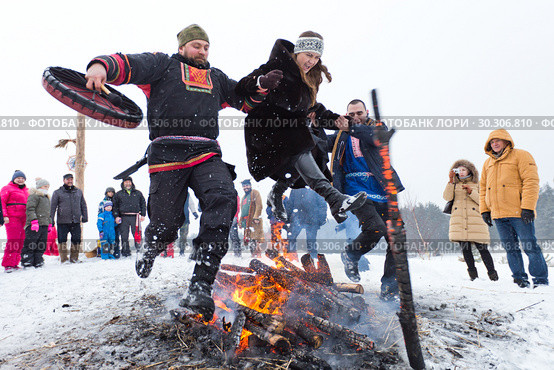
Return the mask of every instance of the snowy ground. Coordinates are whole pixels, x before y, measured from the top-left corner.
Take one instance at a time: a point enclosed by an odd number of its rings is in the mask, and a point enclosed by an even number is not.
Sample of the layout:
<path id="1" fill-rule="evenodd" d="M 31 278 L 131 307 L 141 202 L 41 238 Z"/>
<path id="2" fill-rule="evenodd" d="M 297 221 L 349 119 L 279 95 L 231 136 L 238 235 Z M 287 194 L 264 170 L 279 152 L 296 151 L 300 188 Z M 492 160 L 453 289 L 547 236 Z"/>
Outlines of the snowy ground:
<path id="1" fill-rule="evenodd" d="M 144 350 L 134 351 L 125 341 L 130 338 L 155 342 L 160 338 L 144 337 L 153 327 L 171 323 L 166 310 L 177 306 L 178 299 L 185 291 L 193 264 L 186 258 L 158 259 L 150 278 L 143 280 L 136 277 L 133 266 L 134 258 L 109 261 L 86 259 L 84 263 L 73 265 L 60 265 L 56 258 L 47 256 L 45 268 L 18 271 L 10 274 L 0 274 L 0 368 L 110 367 L 137 367 L 151 365 Z M 553 287 L 540 287 L 536 289 L 521 289 L 512 283 L 508 265 L 499 263 L 500 255 L 496 256 L 500 282 L 489 282 L 482 264 L 477 265 L 482 278 L 470 282 L 463 264 L 455 255 L 428 259 L 410 258 L 410 266 L 423 350 L 428 368 L 448 369 L 545 369 L 552 368 L 554 328 L 552 314 L 554 310 Z M 366 301 L 375 303 L 382 315 L 394 319 L 394 307 L 387 310 L 377 299 L 384 255 L 370 255 L 371 270 L 362 274 Z M 337 254 L 328 257 L 336 282 L 348 282 Z M 223 262 L 246 265 L 248 260 L 227 256 Z M 394 368 L 407 368 L 405 361 Z M 166 368 L 170 365 L 165 362 L 156 367 Z M 151 351 L 161 351 L 153 343 Z M 138 323 L 144 326 L 139 328 L 131 323 Z"/>

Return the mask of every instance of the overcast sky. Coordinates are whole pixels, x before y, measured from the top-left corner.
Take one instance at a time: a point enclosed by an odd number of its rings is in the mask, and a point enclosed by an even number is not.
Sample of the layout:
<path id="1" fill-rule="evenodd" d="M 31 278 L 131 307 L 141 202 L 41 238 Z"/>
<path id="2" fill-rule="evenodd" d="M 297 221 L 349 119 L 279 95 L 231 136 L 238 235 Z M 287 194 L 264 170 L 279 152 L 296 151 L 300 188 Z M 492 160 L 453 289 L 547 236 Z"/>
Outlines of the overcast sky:
<path id="1" fill-rule="evenodd" d="M 239 79 L 266 61 L 276 38 L 295 40 L 301 31 L 314 30 L 325 37 L 325 49 L 322 59 L 333 75 L 333 82 L 322 86 L 317 99 L 335 112 L 344 113 L 348 102 L 357 97 L 367 102 L 371 88 L 378 88 L 382 116 L 554 116 L 554 51 L 550 44 L 554 38 L 554 4 L 549 1 L 436 1 L 314 1 L 308 2 L 290 1 L 272 2 L 250 1 L 100 1 L 83 3 L 72 1 L 29 1 L 4 3 L 0 25 L 2 53 L 1 63 L 3 87 L 0 91 L 0 114 L 6 119 L 19 116 L 73 116 L 74 112 L 47 94 L 41 85 L 42 71 L 49 66 L 62 66 L 84 72 L 87 62 L 96 55 L 118 52 L 131 53 L 154 51 L 176 53 L 176 33 L 190 23 L 198 23 L 208 32 L 211 43 L 209 61 L 232 78 Z M 442 195 L 451 163 L 460 158 L 470 159 L 480 169 L 486 157 L 482 149 L 490 130 L 399 130 L 391 145 L 393 162 L 407 189 L 403 201 L 444 203 Z M 67 171 L 66 160 L 75 150 L 52 149 L 59 138 L 74 137 L 74 132 L 55 130 L 8 130 L 0 126 L 0 185 L 8 184 L 15 169 L 24 170 L 32 187 L 36 176 L 47 178 L 56 189 Z M 139 159 L 148 145 L 148 131 L 114 128 L 106 125 L 105 129 L 86 132 L 86 195 L 91 221 L 96 220 L 96 207 L 107 186 L 120 186 L 112 177 Z M 536 159 L 542 184 L 554 179 L 553 145 L 554 131 L 553 127 L 529 130 L 509 130 L 517 148 L 527 149 Z M 240 179 L 248 178 L 242 130 L 223 130 L 219 138 L 225 161 L 235 164 Z M 146 112 L 146 98 L 136 86 L 119 87 Z M 147 195 L 149 180 L 144 166 L 134 177 L 137 187 Z M 266 180 L 253 186 L 266 194 L 273 182 Z M 241 116 L 237 111 L 226 109 L 220 115 Z M 92 237 L 95 227 L 89 223 L 85 234 Z M 6 235 L 2 227 L 0 237 Z"/>

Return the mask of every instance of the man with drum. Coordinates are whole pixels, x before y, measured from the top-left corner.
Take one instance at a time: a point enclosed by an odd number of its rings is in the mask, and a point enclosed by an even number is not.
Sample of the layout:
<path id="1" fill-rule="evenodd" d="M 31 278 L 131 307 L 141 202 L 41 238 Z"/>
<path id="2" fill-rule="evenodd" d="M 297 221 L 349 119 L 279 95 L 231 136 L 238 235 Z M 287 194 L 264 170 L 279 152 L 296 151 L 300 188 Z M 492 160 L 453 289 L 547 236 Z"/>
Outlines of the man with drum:
<path id="1" fill-rule="evenodd" d="M 202 211 L 199 234 L 193 241 L 194 252 L 192 256 L 196 263 L 187 294 L 179 304 L 203 315 L 204 320 L 211 320 L 215 307 L 211 296 L 212 286 L 221 261 L 227 251 L 227 240 L 232 220 L 237 208 L 237 195 L 232 182 L 235 176 L 233 167 L 222 161 L 220 148 L 216 140 L 219 134 L 218 111 L 229 106 L 246 111 L 264 98 L 263 94 L 245 98 L 237 96 L 234 91 L 236 81 L 229 78 L 219 69 L 211 67 L 207 60 L 210 46 L 208 35 L 200 26 L 193 24 L 178 32 L 178 53 L 171 56 L 161 53 L 125 54 L 119 53 L 97 57 L 88 64 L 86 77 L 88 88 L 100 91 L 103 84 L 136 84 L 144 91 L 148 100 L 148 123 L 151 143 L 148 149 L 148 163 L 151 182 L 149 191 L 148 210 L 150 222 L 145 231 L 145 253 L 136 261 L 136 271 L 140 278 L 147 278 L 151 272 L 155 257 L 165 250 L 167 245 L 175 241 L 180 227 L 185 220 L 184 207 L 189 186 L 199 200 Z M 280 82 L 274 79 L 264 80 L 260 78 L 263 88 L 273 88 Z"/>

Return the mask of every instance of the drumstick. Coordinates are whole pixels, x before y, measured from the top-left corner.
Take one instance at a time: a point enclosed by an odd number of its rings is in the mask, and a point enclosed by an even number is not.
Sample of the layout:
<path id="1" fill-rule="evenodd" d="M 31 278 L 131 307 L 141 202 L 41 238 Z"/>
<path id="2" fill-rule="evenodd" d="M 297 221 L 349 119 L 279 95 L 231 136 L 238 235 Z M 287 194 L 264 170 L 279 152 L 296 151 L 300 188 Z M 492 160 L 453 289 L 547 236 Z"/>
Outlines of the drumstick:
<path id="1" fill-rule="evenodd" d="M 108 100 L 115 105 L 119 106 L 122 102 L 122 98 L 119 95 L 113 94 L 107 89 L 105 85 L 101 85 L 101 88 L 107 97 Z"/>

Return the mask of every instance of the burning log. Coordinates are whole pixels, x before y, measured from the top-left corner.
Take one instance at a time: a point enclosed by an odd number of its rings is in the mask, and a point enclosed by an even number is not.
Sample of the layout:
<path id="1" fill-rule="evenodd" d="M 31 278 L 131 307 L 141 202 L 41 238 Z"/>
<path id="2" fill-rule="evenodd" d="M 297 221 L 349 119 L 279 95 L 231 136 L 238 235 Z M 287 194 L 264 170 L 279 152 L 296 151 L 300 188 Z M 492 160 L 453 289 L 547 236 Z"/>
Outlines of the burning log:
<path id="1" fill-rule="evenodd" d="M 224 270 L 234 272 L 253 273 L 255 272 L 251 269 L 250 268 L 236 265 L 225 264 L 221 264 L 220 267 L 221 270 Z"/>
<path id="2" fill-rule="evenodd" d="M 318 270 L 317 268 L 319 279 L 320 279 L 322 280 L 322 284 L 328 285 L 332 285 L 333 284 L 333 280 L 330 268 L 327 261 L 326 260 L 325 256 L 322 254 L 318 254 Z"/>
<path id="3" fill-rule="evenodd" d="M 301 262 L 305 271 L 309 274 L 315 274 L 318 272 L 317 271 L 312 258 L 309 253 L 305 254 L 301 257 Z"/>
<path id="4" fill-rule="evenodd" d="M 279 334 L 283 332 L 285 325 L 285 323 L 276 315 L 265 314 L 252 309 L 248 307 L 242 305 L 238 305 L 238 310 L 246 315 L 248 319 L 253 321 L 257 324 L 261 326 L 270 332 Z"/>
<path id="5" fill-rule="evenodd" d="M 317 333 L 305 325 L 305 323 L 297 318 L 293 318 L 291 319 L 287 319 L 286 324 L 287 328 L 292 330 L 310 346 L 315 349 L 319 348 L 323 343 L 324 339 L 322 335 Z"/>
<path id="6" fill-rule="evenodd" d="M 312 261 L 313 270 L 309 271 L 307 270 L 305 271 L 295 265 L 280 255 L 274 250 L 266 250 L 266 256 L 271 259 L 276 263 L 280 263 L 282 265 L 287 269 L 289 273 L 298 278 L 304 281 L 314 282 L 327 285 L 332 284 L 332 278 L 329 269 L 328 273 L 322 274 L 316 271 Z M 308 253 L 306 258 L 306 254 L 300 259 L 307 260 L 305 259 L 312 260 Z"/>
<path id="7" fill-rule="evenodd" d="M 250 267 L 258 273 L 272 278 L 277 283 L 289 291 L 298 291 L 298 293 L 313 297 L 327 301 L 326 306 L 333 310 L 334 314 L 345 315 L 348 320 L 352 322 L 358 322 L 361 316 L 361 311 L 359 311 L 351 301 L 349 297 L 342 295 L 338 292 L 334 293 L 319 284 L 303 281 L 296 277 L 284 271 L 275 269 L 255 259 L 250 262 Z"/>
<path id="8" fill-rule="evenodd" d="M 308 323 L 313 325 L 317 328 L 333 336 L 344 339 L 350 343 L 359 347 L 364 350 L 372 350 L 374 347 L 374 342 L 365 335 L 360 334 L 353 331 L 341 325 L 333 323 L 320 317 L 310 315 L 306 314 L 301 315 Z"/>
<path id="9" fill-rule="evenodd" d="M 251 332 L 260 339 L 264 340 L 270 344 L 282 353 L 285 354 L 289 354 L 291 351 L 291 344 L 286 338 L 279 334 L 272 333 L 258 326 L 251 321 L 246 320 L 245 325 L 245 329 Z"/>
<path id="10" fill-rule="evenodd" d="M 219 271 L 216 276 L 216 279 L 226 285 L 241 286 L 241 287 L 254 286 L 258 284 L 256 277 L 252 275 L 246 275 L 242 274 L 232 275 Z"/>
<path id="11" fill-rule="evenodd" d="M 275 269 L 267 265 L 256 259 L 250 260 L 250 267 L 257 273 L 261 275 L 267 276 L 273 279 L 274 281 L 285 289 L 292 290 L 296 284 L 294 277 L 290 277 L 283 271 Z"/>
<path id="12" fill-rule="evenodd" d="M 231 361 L 235 358 L 235 354 L 240 344 L 240 340 L 242 332 L 244 328 L 246 320 L 246 315 L 242 312 L 238 312 L 234 320 L 225 346 L 226 350 L 226 356 L 227 362 Z"/>
<path id="13" fill-rule="evenodd" d="M 361 284 L 341 283 L 336 283 L 332 285 L 337 291 L 346 293 L 363 294 L 364 294 L 364 289 L 362 285 Z"/>

